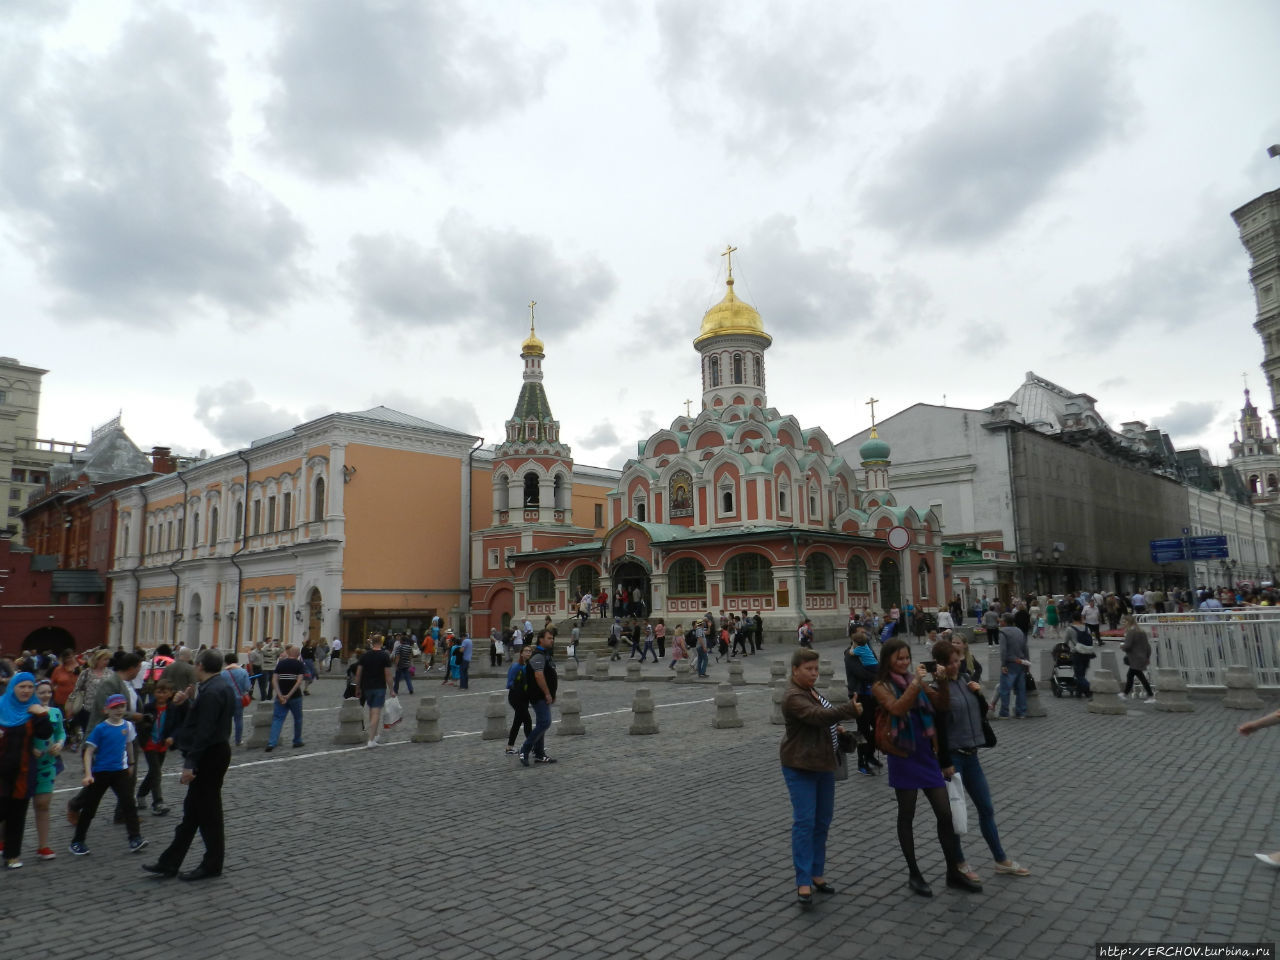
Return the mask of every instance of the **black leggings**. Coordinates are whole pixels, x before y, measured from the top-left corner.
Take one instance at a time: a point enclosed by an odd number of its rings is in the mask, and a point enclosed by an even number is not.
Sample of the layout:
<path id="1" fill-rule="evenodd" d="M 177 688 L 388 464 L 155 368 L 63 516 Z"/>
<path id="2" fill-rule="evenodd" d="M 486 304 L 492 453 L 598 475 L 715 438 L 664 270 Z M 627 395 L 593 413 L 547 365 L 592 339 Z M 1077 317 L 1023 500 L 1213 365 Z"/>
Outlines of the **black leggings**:
<path id="1" fill-rule="evenodd" d="M 532 733 L 532 719 L 527 704 L 518 706 L 512 705 L 515 712 L 515 717 L 509 731 L 508 742 L 508 747 L 514 746 L 518 730 L 523 725 L 525 737 L 530 737 Z"/>
<path id="2" fill-rule="evenodd" d="M 858 745 L 858 759 L 859 767 L 870 767 L 875 758 L 876 751 L 874 730 L 877 705 L 872 697 L 865 695 L 860 698 L 863 709 L 862 713 L 857 717 L 856 725 L 860 735 L 861 741 Z"/>
<path id="3" fill-rule="evenodd" d="M 1148 697 L 1153 697 L 1153 692 L 1144 671 L 1129 667 L 1127 672 L 1126 683 L 1124 692 L 1127 697 L 1132 691 L 1135 677 L 1140 680 L 1145 690 Z"/>
<path id="4" fill-rule="evenodd" d="M 957 839 L 955 834 L 947 792 L 945 786 L 922 789 L 933 811 L 937 825 L 937 833 L 949 873 L 956 869 L 956 855 Z M 899 842 L 911 875 L 920 876 L 915 854 L 913 828 L 917 791 L 913 789 L 895 789 L 898 807 L 897 828 Z"/>

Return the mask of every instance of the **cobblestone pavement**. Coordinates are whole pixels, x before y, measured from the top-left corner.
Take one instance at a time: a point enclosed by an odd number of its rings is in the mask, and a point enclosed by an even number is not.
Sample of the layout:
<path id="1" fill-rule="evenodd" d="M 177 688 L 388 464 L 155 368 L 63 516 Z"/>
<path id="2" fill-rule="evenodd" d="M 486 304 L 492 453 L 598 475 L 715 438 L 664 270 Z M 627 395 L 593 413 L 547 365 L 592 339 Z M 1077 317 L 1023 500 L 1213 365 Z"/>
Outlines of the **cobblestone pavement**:
<path id="1" fill-rule="evenodd" d="M 340 683 L 324 679 L 307 700 L 303 750 L 236 751 L 225 791 L 229 858 L 223 878 L 198 884 L 151 879 L 139 870 L 166 846 L 177 818 L 143 818 L 149 848 L 127 854 L 123 830 L 100 818 L 88 836 L 92 857 L 73 858 L 61 808 L 75 783 L 69 769 L 55 801 L 55 862 L 37 862 L 30 825 L 25 869 L 3 874 L 4 956 L 169 958 L 236 957 L 642 958 L 793 957 L 1089 957 L 1095 940 L 1238 941 L 1276 940 L 1279 873 L 1255 861 L 1254 850 L 1280 848 L 1280 819 L 1276 812 L 1280 732 L 1265 731 L 1246 741 L 1234 729 L 1246 717 L 1200 697 L 1192 714 L 1162 714 L 1136 705 L 1123 717 L 1088 715 L 1081 702 L 1043 696 L 1048 718 L 997 724 L 1000 744 L 983 754 L 1005 846 L 1034 873 L 1025 880 L 994 876 L 976 827 L 965 849 L 986 882 L 982 895 L 948 890 L 925 803 L 917 815 L 917 849 L 936 896 L 926 901 L 910 894 L 896 838 L 893 796 L 882 776 L 839 784 L 827 873 L 840 892 L 801 915 L 793 904 L 788 800 L 776 757 L 780 728 L 769 723 L 768 662 L 791 651 L 772 646 L 745 666 L 752 684 L 738 689 L 742 729 L 712 730 L 714 685 L 671 685 L 665 667 L 650 668 L 660 734 L 627 735 L 634 683 L 578 682 L 587 736 L 547 738 L 558 765 L 526 769 L 502 753 L 506 741 L 482 741 L 486 698 L 502 681 L 479 678 L 467 692 L 422 677 L 417 693 L 441 695 L 443 743 L 410 744 L 415 696 L 406 698 L 407 717 L 386 749 L 333 748 Z M 170 799 L 180 803 L 182 789 L 172 777 L 165 784 Z M 839 643 L 819 646 L 839 666 Z"/>

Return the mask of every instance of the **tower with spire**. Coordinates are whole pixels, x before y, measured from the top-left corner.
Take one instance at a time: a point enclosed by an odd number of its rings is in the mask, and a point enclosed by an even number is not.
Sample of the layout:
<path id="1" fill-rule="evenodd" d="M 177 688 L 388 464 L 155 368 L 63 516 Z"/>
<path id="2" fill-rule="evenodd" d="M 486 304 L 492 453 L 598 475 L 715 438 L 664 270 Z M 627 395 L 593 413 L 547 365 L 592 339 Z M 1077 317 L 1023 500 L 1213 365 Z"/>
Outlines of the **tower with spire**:
<path id="1" fill-rule="evenodd" d="M 760 314 L 751 305 L 735 296 L 731 256 L 738 249 L 729 245 L 722 255 L 727 258 L 726 292 L 722 300 L 710 308 L 704 315 L 700 331 L 693 343 L 701 358 L 704 410 L 714 410 L 734 405 L 767 408 L 764 354 L 773 340 L 764 330 Z"/>
<path id="2" fill-rule="evenodd" d="M 560 440 L 560 425 L 553 415 L 544 389 L 542 363 L 545 358 L 545 345 L 536 333 L 534 309 L 537 301 L 530 301 L 530 335 L 522 342 L 523 382 L 513 414 L 505 423 L 506 439 L 495 448 L 493 467 L 493 526 L 558 525 L 572 526 L 573 459 L 570 448 Z"/>
<path id="3" fill-rule="evenodd" d="M 1276 437 L 1272 436 L 1269 427 L 1264 427 L 1263 421 L 1250 396 L 1250 391 L 1246 386 L 1241 414 L 1230 448 L 1231 454 L 1227 465 L 1235 470 L 1254 504 L 1280 506 L 1280 454 Z"/>

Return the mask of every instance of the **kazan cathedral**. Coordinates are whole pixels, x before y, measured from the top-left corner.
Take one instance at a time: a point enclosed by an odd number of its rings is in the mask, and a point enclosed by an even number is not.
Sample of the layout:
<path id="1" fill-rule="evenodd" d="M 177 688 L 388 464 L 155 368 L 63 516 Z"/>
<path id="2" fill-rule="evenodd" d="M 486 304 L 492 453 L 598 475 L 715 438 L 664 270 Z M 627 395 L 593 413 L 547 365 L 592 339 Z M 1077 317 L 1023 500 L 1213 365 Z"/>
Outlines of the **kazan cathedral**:
<path id="1" fill-rule="evenodd" d="M 889 486 L 890 445 L 875 433 L 860 447 L 861 471 L 844 462 L 821 427 L 808 428 L 768 404 L 765 353 L 772 343 L 758 312 L 735 294 L 731 263 L 723 299 L 707 311 L 693 345 L 700 356 L 703 401 L 697 416 L 682 416 L 641 442 L 618 476 L 574 466 L 569 447 L 562 443 L 542 383 L 543 343 L 532 330 L 523 344 L 524 383 L 504 441 L 493 451 L 493 523 L 473 533 L 472 631 L 479 636 L 514 619 L 570 618 L 584 592 L 639 595 L 646 615 L 685 625 L 702 612 L 759 613 L 767 637 L 791 637 L 807 616 L 821 633 L 845 630 L 851 609 L 882 611 L 910 602 L 926 610 L 946 607 L 940 516 L 897 505 Z M 888 546 L 888 530 L 905 527 L 911 539 L 902 551 Z M 595 509 L 594 527 L 576 525 L 574 513 Z"/>

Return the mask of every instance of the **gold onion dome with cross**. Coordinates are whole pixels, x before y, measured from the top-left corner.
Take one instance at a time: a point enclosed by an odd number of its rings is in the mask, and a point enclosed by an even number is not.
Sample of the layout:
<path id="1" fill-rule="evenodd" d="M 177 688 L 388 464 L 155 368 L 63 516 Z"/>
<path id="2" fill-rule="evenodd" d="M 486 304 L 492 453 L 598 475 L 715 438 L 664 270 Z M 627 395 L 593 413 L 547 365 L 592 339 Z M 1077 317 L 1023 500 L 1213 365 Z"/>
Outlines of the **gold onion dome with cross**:
<path id="1" fill-rule="evenodd" d="M 710 338 L 725 335 L 749 335 L 759 337 L 771 344 L 772 339 L 764 330 L 760 314 L 749 304 L 737 297 L 734 291 L 734 280 L 732 272 L 731 254 L 736 248 L 729 247 L 723 254 L 730 257 L 726 282 L 727 290 L 722 300 L 710 308 L 704 315 L 699 334 L 693 341 L 695 348 Z"/>

